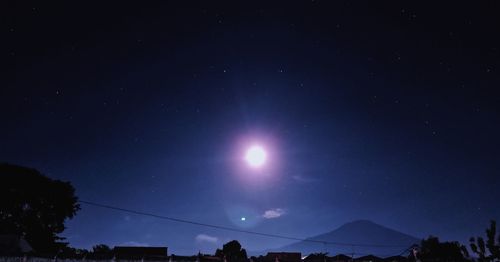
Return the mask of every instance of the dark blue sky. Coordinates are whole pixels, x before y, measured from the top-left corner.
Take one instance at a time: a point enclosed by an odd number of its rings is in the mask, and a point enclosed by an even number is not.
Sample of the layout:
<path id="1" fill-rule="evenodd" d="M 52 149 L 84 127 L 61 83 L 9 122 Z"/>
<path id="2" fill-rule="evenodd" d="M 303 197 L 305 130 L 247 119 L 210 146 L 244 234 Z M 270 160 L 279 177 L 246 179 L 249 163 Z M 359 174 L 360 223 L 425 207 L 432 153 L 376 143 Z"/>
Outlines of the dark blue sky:
<path id="1" fill-rule="evenodd" d="M 418 237 L 434 234 L 442 238 L 463 241 L 484 231 L 490 219 L 500 220 L 500 150 L 500 73 L 499 6 L 492 1 L 464 4 L 455 2 L 431 4 L 390 1 L 381 5 L 372 1 L 297 1 L 277 3 L 238 2 L 166 3 L 132 5 L 75 3 L 55 4 L 24 2 L 12 7 L 2 28 L 6 40 L 1 59 L 8 62 L 0 91 L 0 161 L 32 167 L 53 178 L 71 181 L 80 199 L 206 223 L 302 238 L 324 233 L 354 219 L 368 219 Z M 173 254 L 189 254 L 199 251 L 212 252 L 230 239 L 237 239 L 250 251 L 287 244 L 291 241 L 259 237 L 170 222 L 83 205 L 64 233 L 72 246 L 89 248 L 96 243 L 166 245 Z M 271 151 L 265 177 L 241 165 L 241 140 L 257 140 Z"/>

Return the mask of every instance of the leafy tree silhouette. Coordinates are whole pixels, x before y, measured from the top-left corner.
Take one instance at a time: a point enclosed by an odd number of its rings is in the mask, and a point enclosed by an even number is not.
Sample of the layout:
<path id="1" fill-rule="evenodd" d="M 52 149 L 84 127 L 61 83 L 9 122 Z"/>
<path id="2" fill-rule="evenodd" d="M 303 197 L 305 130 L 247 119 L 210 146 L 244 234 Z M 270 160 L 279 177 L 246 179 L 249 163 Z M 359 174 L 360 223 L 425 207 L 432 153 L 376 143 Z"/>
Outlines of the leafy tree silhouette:
<path id="1" fill-rule="evenodd" d="M 486 239 L 486 243 L 482 237 L 473 238 L 473 236 L 470 240 L 470 247 L 473 252 L 479 256 L 479 262 L 488 261 L 496 261 L 500 260 L 500 233 L 497 240 L 496 237 L 496 221 L 492 220 L 490 223 L 490 228 L 486 229 L 487 241 Z"/>
<path id="2" fill-rule="evenodd" d="M 93 245 L 92 252 L 95 254 L 110 254 L 112 251 L 110 247 L 104 244 Z"/>
<path id="3" fill-rule="evenodd" d="M 43 175 L 38 171 L 34 169 L 3 163 L 0 166 L 0 234 L 11 234 L 23 236 L 38 254 L 55 254 L 67 247 L 67 243 L 61 242 L 64 238 L 58 236 L 65 228 L 64 224 L 65 220 L 74 216 L 79 209 L 73 187 L 70 183 L 51 179 Z"/>
<path id="4" fill-rule="evenodd" d="M 471 261 L 467 258 L 469 257 L 466 247 L 462 245 L 458 242 L 440 242 L 437 237 L 430 236 L 428 239 L 424 239 L 421 243 L 421 247 L 420 258 L 424 261 L 452 261 L 456 262 L 467 261 Z"/>
<path id="5" fill-rule="evenodd" d="M 68 246 L 63 248 L 62 248 L 57 255 L 57 258 L 68 259 L 83 259 L 87 257 L 89 253 L 89 251 L 85 249 L 83 249 L 73 248 Z"/>
<path id="6" fill-rule="evenodd" d="M 90 255 L 91 258 L 100 260 L 105 259 L 111 259 L 113 256 L 113 250 L 108 246 L 104 244 L 93 245 L 92 251 Z"/>
<path id="7" fill-rule="evenodd" d="M 242 248 L 241 244 L 236 240 L 233 240 L 223 245 L 223 249 L 217 249 L 214 255 L 223 258 L 225 258 L 228 262 L 232 262 L 247 261 L 247 258 L 248 259 L 246 250 Z"/>

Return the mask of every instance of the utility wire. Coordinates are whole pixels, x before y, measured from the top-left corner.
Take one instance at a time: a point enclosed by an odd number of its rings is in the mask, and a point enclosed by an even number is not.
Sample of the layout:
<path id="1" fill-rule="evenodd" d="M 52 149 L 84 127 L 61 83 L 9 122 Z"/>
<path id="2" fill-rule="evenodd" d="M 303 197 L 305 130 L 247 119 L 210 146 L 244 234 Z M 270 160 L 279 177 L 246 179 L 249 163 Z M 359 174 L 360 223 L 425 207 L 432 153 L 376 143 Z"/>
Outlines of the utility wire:
<path id="1" fill-rule="evenodd" d="M 301 241 L 307 242 L 316 243 L 327 245 L 348 246 L 364 247 L 385 248 L 406 247 L 408 246 L 396 245 L 388 245 L 370 244 L 350 243 L 336 242 L 316 240 L 310 239 L 300 238 L 282 235 L 265 233 L 245 230 L 229 227 L 204 223 L 182 219 L 160 215 L 129 209 L 108 205 L 98 203 L 84 200 L 79 200 L 80 203 L 86 204 L 92 206 L 104 208 L 112 210 L 124 212 L 138 215 L 147 216 L 170 221 L 194 225 L 212 228 L 229 231 L 249 234 L 273 238 Z"/>
<path id="2" fill-rule="evenodd" d="M 401 256 L 406 253 L 410 251 L 411 249 L 412 251 L 413 246 L 414 248 L 416 244 L 414 244 L 410 246 L 399 253 L 397 253 L 386 257 L 399 256 Z"/>

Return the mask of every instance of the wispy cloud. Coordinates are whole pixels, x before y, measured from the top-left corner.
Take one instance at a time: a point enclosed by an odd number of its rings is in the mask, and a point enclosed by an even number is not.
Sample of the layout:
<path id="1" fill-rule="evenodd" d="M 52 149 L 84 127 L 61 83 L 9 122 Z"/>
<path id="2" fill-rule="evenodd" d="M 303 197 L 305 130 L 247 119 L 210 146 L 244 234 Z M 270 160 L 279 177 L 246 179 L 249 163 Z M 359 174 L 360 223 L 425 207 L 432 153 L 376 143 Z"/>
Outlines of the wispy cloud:
<path id="1" fill-rule="evenodd" d="M 274 209 L 266 210 L 262 216 L 264 218 L 268 219 L 272 219 L 280 217 L 284 215 L 285 214 L 285 210 L 281 208 L 276 208 Z"/>
<path id="2" fill-rule="evenodd" d="M 134 241 L 129 241 L 127 242 L 122 243 L 119 245 L 125 246 L 129 246 L 142 247 L 146 247 L 151 246 L 147 243 L 143 243 Z"/>
<path id="3" fill-rule="evenodd" d="M 218 238 L 213 236 L 211 236 L 204 234 L 198 234 L 195 238 L 196 241 L 199 242 L 203 242 L 215 244 L 218 242 Z"/>

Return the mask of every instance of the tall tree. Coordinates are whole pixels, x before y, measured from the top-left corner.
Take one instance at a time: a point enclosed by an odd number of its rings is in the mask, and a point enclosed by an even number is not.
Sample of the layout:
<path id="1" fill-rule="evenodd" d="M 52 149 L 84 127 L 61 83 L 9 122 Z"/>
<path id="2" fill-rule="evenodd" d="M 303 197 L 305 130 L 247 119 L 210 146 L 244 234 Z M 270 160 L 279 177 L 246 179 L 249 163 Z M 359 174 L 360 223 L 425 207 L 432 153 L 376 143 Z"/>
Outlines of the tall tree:
<path id="1" fill-rule="evenodd" d="M 486 230 L 486 234 L 487 238 L 486 243 L 482 237 L 474 238 L 473 236 L 470 240 L 470 246 L 472 251 L 479 257 L 479 261 L 496 261 L 500 260 L 500 234 L 498 235 L 498 239 L 496 239 L 497 232 L 496 227 L 496 221 L 492 220 L 490 223 L 490 227 Z"/>
<path id="2" fill-rule="evenodd" d="M 36 252 L 43 253 L 52 254 L 60 250 L 68 244 L 61 242 L 65 239 L 57 235 L 65 230 L 64 224 L 65 220 L 74 216 L 79 209 L 73 186 L 68 182 L 50 179 L 34 169 L 8 164 L 0 164 L 0 234 L 11 234 L 23 236 L 30 244 Z"/>

